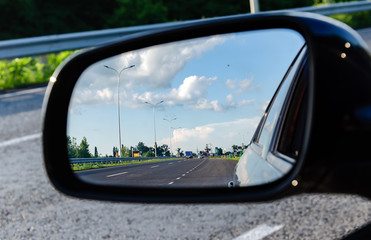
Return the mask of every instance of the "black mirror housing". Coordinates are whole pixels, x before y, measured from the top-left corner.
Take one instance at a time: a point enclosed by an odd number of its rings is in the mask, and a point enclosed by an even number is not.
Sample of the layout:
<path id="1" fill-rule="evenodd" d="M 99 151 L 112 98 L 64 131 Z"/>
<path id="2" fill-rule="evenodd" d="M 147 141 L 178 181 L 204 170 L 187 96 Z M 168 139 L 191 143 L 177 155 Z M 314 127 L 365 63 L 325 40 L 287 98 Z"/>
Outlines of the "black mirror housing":
<path id="1" fill-rule="evenodd" d="M 370 54 L 366 45 L 354 30 L 343 24 L 322 16 L 311 14 L 290 12 L 232 16 L 198 21 L 151 32 L 138 33 L 106 45 L 91 50 L 85 51 L 66 62 L 56 70 L 48 87 L 44 103 L 43 144 L 44 162 L 49 177 L 55 188 L 68 195 L 83 198 L 116 201 L 134 202 L 179 203 L 202 202 L 232 202 L 263 201 L 305 192 L 321 192 L 354 193 L 369 197 L 371 193 L 367 185 L 370 180 L 368 173 L 371 168 L 371 161 L 367 149 L 371 142 L 371 121 L 370 117 L 371 99 L 371 67 Z M 97 61 L 125 52 L 158 44 L 218 34 L 272 28 L 286 28 L 295 30 L 304 37 L 308 47 L 308 57 L 309 71 L 307 117 L 303 138 L 303 149 L 293 169 L 284 177 L 276 181 L 259 186 L 244 188 L 169 189 L 157 188 L 138 188 L 94 185 L 82 181 L 73 174 L 68 159 L 66 138 L 68 107 L 76 81 L 84 70 Z"/>

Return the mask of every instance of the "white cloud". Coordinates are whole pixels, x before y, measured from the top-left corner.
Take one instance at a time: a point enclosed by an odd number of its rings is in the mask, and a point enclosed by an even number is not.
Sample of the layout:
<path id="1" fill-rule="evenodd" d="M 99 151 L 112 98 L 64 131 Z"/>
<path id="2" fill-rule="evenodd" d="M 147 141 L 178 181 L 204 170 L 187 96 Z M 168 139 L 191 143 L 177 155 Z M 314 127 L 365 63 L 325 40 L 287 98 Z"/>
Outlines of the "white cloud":
<path id="1" fill-rule="evenodd" d="M 199 99 L 197 103 L 194 105 L 189 107 L 196 110 L 210 110 L 218 112 L 224 111 L 225 109 L 225 107 L 221 105 L 218 101 L 218 100 L 209 101 L 209 100 L 202 98 L 204 99 Z"/>
<path id="2" fill-rule="evenodd" d="M 226 87 L 232 90 L 235 90 L 235 94 L 240 94 L 247 91 L 252 89 L 253 88 L 252 83 L 253 83 L 253 79 L 245 79 L 237 81 L 235 80 L 227 79 L 225 83 Z"/>
<path id="3" fill-rule="evenodd" d="M 207 125 L 203 126 L 199 126 L 192 129 L 185 129 L 187 128 L 178 129 L 174 130 L 173 135 L 177 142 L 185 142 L 190 140 L 191 139 L 199 139 L 204 140 L 208 138 L 211 133 L 215 131 L 216 130 L 212 127 Z"/>
<path id="4" fill-rule="evenodd" d="M 232 108 L 242 107 L 254 104 L 254 100 L 245 100 L 235 101 L 232 94 L 227 95 L 224 102 L 215 99 L 211 100 L 207 99 L 208 89 L 217 78 L 216 77 L 208 78 L 204 76 L 191 76 L 184 79 L 183 83 L 178 88 L 174 88 L 166 93 L 156 93 L 149 91 L 147 91 L 141 94 L 135 93 L 127 96 L 127 98 L 122 100 L 122 104 L 130 108 L 138 108 L 147 107 L 143 102 L 150 102 L 154 103 L 164 101 L 164 105 L 177 106 L 183 106 L 188 109 L 201 110 L 206 110 L 218 112 L 226 111 Z"/>
<path id="5" fill-rule="evenodd" d="M 215 77 L 209 78 L 202 76 L 201 77 L 195 76 L 190 76 L 185 79 L 178 89 L 172 89 L 169 96 L 170 99 L 175 99 L 181 101 L 194 101 L 206 95 L 209 87 L 217 78 Z"/>
<path id="6" fill-rule="evenodd" d="M 153 103 L 163 101 L 168 105 L 176 105 L 191 106 L 191 108 L 197 108 L 196 106 L 200 104 L 205 104 L 208 89 L 211 85 L 216 79 L 216 77 L 209 78 L 202 76 L 191 76 L 184 79 L 182 84 L 177 88 L 172 88 L 169 92 L 165 93 L 156 93 L 149 91 L 147 91 L 141 94 L 134 93 L 124 101 L 127 107 L 133 108 L 144 107 L 143 103 L 147 101 Z"/>
<path id="7" fill-rule="evenodd" d="M 177 147 L 181 147 L 183 151 L 187 150 L 196 151 L 196 149 L 203 150 L 206 144 L 211 144 L 215 147 L 220 147 L 229 149 L 234 144 L 240 145 L 245 140 L 244 144 L 248 144 L 250 140 L 255 131 L 258 124 L 261 116 L 256 116 L 258 117 L 250 118 L 240 119 L 233 121 L 218 123 L 214 123 L 208 124 L 201 126 L 197 126 L 193 128 L 184 128 L 176 129 L 172 131 L 172 147 L 174 152 Z M 170 139 L 166 138 L 159 141 L 159 143 L 164 144 L 168 144 Z"/>
<path id="8" fill-rule="evenodd" d="M 245 79 L 240 81 L 239 80 L 239 85 L 240 89 L 238 89 L 242 92 L 247 90 L 251 87 L 252 83 L 252 80 Z"/>
<path id="9" fill-rule="evenodd" d="M 243 100 L 237 104 L 239 105 L 237 106 L 248 106 L 254 104 L 255 100 Z"/>
<path id="10" fill-rule="evenodd" d="M 76 93 L 73 100 L 80 104 L 101 104 L 103 99 L 107 99 L 108 95 L 104 98 L 98 98 L 95 96 L 99 90 L 109 89 L 116 94 L 117 88 L 118 73 L 121 72 L 120 77 L 120 92 L 124 92 L 120 96 L 128 94 L 128 96 L 135 95 L 139 99 L 149 99 L 149 92 L 142 94 L 143 88 L 151 91 L 170 88 L 174 77 L 178 74 L 191 59 L 198 58 L 205 52 L 224 42 L 227 38 L 220 36 L 214 36 L 205 38 L 189 40 L 167 44 L 155 46 L 125 53 L 96 63 L 88 68 L 81 76 L 75 88 Z M 174 88 L 168 96 L 168 102 L 184 100 L 188 101 L 192 98 L 198 99 L 206 90 L 206 88 L 216 79 L 195 76 L 191 76 L 185 79 L 182 85 L 178 89 Z M 134 64 L 135 67 L 121 71 L 123 69 Z M 108 69 L 104 67 L 105 65 L 117 70 Z"/>
<path id="11" fill-rule="evenodd" d="M 254 104 L 255 101 L 253 100 L 247 100 L 245 99 L 238 102 L 235 101 L 233 96 L 234 95 L 230 94 L 226 96 L 227 107 L 229 108 L 233 108 L 247 106 Z"/>
<path id="12" fill-rule="evenodd" d="M 228 79 L 226 81 L 226 86 L 230 89 L 235 89 L 236 85 L 236 82 L 234 80 Z"/>
<path id="13" fill-rule="evenodd" d="M 121 88 L 120 97 L 120 101 L 121 105 L 132 109 L 149 107 L 145 102 L 158 103 L 156 102 L 165 101 L 160 107 L 166 106 L 182 106 L 187 109 L 202 110 L 221 112 L 234 108 L 252 105 L 255 100 L 245 100 L 235 101 L 232 93 L 227 95 L 224 102 L 217 99 L 207 99 L 208 91 L 211 86 L 217 79 L 216 77 L 209 77 L 193 75 L 185 78 L 178 88 L 173 88 L 167 91 L 147 91 L 140 93 L 135 92 L 135 89 L 127 89 Z M 117 97 L 116 89 L 109 88 L 105 88 L 98 90 L 94 90 L 94 86 L 90 88 L 80 88 L 74 92 L 73 105 L 71 106 L 76 106 L 78 104 L 115 104 Z"/>
<path id="14" fill-rule="evenodd" d="M 74 91 L 73 100 L 73 104 L 92 103 L 100 103 L 113 102 L 113 95 L 112 90 L 108 89 L 109 88 L 105 88 L 103 89 L 94 90 L 92 89 L 79 89 L 79 91 Z"/>
<path id="15" fill-rule="evenodd" d="M 190 40 L 186 41 L 167 44 L 146 48 L 138 51 L 135 51 L 121 55 L 119 60 L 116 59 L 116 65 L 118 61 L 123 65 L 130 65 L 135 64 L 135 66 L 132 70 L 125 72 L 125 76 L 124 85 L 128 88 L 140 86 L 145 86 L 151 89 L 156 89 L 167 88 L 171 86 L 171 82 L 178 72 L 182 70 L 187 63 L 192 59 L 200 57 L 203 53 L 212 49 L 217 45 L 224 42 L 226 38 L 219 36 L 213 36 L 208 38 Z"/>

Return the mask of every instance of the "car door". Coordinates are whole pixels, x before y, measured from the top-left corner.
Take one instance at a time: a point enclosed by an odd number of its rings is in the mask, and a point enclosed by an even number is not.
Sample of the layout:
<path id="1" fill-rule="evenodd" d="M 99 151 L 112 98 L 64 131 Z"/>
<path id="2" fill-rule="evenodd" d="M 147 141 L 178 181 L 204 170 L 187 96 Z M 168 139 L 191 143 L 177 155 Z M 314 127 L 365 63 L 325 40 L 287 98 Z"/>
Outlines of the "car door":
<path id="1" fill-rule="evenodd" d="M 235 175 L 234 184 L 238 186 L 250 186 L 259 185 L 277 180 L 289 172 L 292 168 L 299 156 L 302 143 L 302 136 L 305 130 L 305 121 L 306 107 L 305 94 L 307 87 L 306 83 L 307 73 L 307 51 L 305 45 L 299 53 L 288 70 L 262 117 L 251 141 L 235 168 Z M 289 111 L 289 106 L 294 106 L 298 109 L 293 109 Z M 290 104 L 291 101 L 295 101 L 300 104 Z M 279 141 L 284 138 L 286 141 Z"/>

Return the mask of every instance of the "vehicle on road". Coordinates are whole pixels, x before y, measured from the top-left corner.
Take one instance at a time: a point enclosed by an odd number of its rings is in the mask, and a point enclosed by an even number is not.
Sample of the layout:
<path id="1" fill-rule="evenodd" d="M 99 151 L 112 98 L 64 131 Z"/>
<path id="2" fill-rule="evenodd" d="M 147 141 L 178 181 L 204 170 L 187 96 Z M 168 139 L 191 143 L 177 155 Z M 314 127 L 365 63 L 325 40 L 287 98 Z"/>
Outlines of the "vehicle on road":
<path id="1" fill-rule="evenodd" d="M 44 112 L 43 142 L 45 166 L 51 181 L 57 189 L 69 195 L 82 198 L 129 202 L 177 203 L 246 202 L 265 201 L 303 193 L 341 193 L 356 194 L 371 199 L 371 191 L 369 187 L 371 166 L 368 149 L 371 142 L 371 63 L 369 50 L 364 42 L 354 30 L 342 23 L 314 14 L 292 13 L 280 12 L 245 16 L 234 16 L 202 20 L 126 37 L 113 43 L 84 52 L 65 63 L 53 76 L 57 80 L 49 83 Z M 280 80 L 276 90 L 257 124 L 251 143 L 238 162 L 233 174 L 234 178 L 221 187 L 197 187 L 191 186 L 173 187 L 153 186 L 147 187 L 109 186 L 79 179 L 71 169 L 67 155 L 66 136 L 69 113 L 69 106 L 74 90 L 85 76 L 100 76 L 101 70 L 94 71 L 95 67 L 100 66 L 107 62 L 138 54 L 156 46 L 171 46 L 171 50 L 192 43 L 196 46 L 227 43 L 231 39 L 237 39 L 241 45 L 234 45 L 239 51 L 244 41 L 257 35 L 262 43 L 273 36 L 277 37 L 286 34 L 293 37 L 296 48 L 283 74 L 275 77 Z M 277 47 L 275 52 L 266 52 L 263 48 L 255 52 L 251 50 L 252 60 L 264 56 L 273 57 L 286 55 Z M 183 174 L 190 174 L 200 167 L 205 159 L 188 169 Z M 204 100 L 195 107 L 208 109 L 213 104 Z M 230 107 L 237 105 L 229 96 Z M 223 54 L 217 53 L 217 59 L 225 59 Z M 268 67 L 263 64 L 259 66 L 267 72 Z M 371 233 L 371 227 L 363 229 L 367 233 Z M 254 49 L 259 42 L 250 44 Z M 186 156 L 192 156 L 192 152 L 186 152 Z M 210 78 L 210 82 L 215 81 L 216 77 Z M 189 100 L 182 96 L 184 102 Z M 197 57 L 201 54 L 198 48 Z M 236 89 L 235 93 L 243 93 Z"/>
<path id="2" fill-rule="evenodd" d="M 189 159 L 193 158 L 193 154 L 192 151 L 185 151 L 185 155 L 187 159 Z"/>

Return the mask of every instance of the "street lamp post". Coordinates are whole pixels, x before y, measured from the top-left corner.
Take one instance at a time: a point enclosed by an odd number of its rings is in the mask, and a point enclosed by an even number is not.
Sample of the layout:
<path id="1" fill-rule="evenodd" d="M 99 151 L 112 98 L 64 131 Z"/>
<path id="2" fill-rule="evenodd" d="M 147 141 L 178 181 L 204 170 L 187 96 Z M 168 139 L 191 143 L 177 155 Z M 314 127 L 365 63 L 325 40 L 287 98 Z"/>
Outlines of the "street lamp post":
<path id="1" fill-rule="evenodd" d="M 171 136 L 171 122 L 174 120 L 176 120 L 176 118 L 171 119 L 163 118 L 163 120 L 165 120 L 169 122 L 169 138 L 170 146 L 169 144 L 170 148 L 170 156 L 172 156 L 172 151 Z"/>
<path id="2" fill-rule="evenodd" d="M 260 11 L 259 2 L 258 0 L 251 0 L 249 1 L 250 3 L 250 13 L 256 13 Z"/>
<path id="3" fill-rule="evenodd" d="M 121 135 L 120 118 L 120 99 L 119 95 L 120 77 L 122 72 L 127 69 L 132 68 L 136 65 L 132 65 L 128 67 L 124 67 L 120 72 L 113 68 L 106 65 L 103 66 L 106 68 L 115 71 L 117 75 L 117 100 L 118 106 L 118 126 L 119 144 L 119 156 L 122 157 L 121 150 Z"/>
<path id="4" fill-rule="evenodd" d="M 156 127 L 155 114 L 155 110 L 157 106 L 158 105 L 164 102 L 163 100 L 159 102 L 158 102 L 155 104 L 146 101 L 145 103 L 151 105 L 153 108 L 153 113 L 154 129 L 154 141 L 155 153 L 155 157 L 157 157 L 157 149 L 156 134 Z"/>

